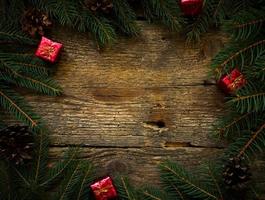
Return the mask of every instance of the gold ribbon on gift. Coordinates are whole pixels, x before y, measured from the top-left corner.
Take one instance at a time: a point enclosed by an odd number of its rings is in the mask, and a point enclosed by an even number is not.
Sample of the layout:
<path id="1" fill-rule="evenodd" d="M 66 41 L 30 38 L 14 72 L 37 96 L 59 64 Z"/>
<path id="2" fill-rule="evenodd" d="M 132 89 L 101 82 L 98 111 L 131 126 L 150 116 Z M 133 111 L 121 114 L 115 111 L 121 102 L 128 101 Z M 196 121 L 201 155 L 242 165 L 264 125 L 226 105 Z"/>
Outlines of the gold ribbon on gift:
<path id="1" fill-rule="evenodd" d="M 232 83 L 228 85 L 228 87 L 230 91 L 235 91 L 233 90 L 237 89 L 238 85 L 241 81 L 244 81 L 244 77 L 245 76 L 241 75 L 235 79 Z"/>
<path id="2" fill-rule="evenodd" d="M 54 47 L 52 46 L 47 46 L 43 47 L 43 49 L 41 50 L 41 54 L 45 56 L 50 59 L 53 54 L 55 51 Z"/>
<path id="3" fill-rule="evenodd" d="M 108 192 L 111 188 L 112 190 L 112 186 L 107 186 L 99 189 L 97 189 L 94 191 L 97 196 L 101 195 L 100 194 Z"/>

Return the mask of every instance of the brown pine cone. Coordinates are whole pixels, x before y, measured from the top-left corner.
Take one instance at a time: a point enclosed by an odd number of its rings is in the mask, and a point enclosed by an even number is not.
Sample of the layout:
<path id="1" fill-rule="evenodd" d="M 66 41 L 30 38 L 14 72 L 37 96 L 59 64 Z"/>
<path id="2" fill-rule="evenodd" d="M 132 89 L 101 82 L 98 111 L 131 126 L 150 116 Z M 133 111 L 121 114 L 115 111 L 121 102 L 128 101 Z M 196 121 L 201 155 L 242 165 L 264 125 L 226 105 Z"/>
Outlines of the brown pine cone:
<path id="1" fill-rule="evenodd" d="M 249 167 L 246 163 L 242 162 L 244 161 L 244 158 L 243 157 L 239 158 L 240 157 L 233 157 L 235 158 L 230 158 L 227 164 L 224 169 L 223 174 L 223 178 L 225 183 L 228 187 L 235 188 L 242 188 L 244 187 L 246 182 L 249 180 L 251 175 Z"/>
<path id="2" fill-rule="evenodd" d="M 21 126 L 15 125 L 17 126 L 10 126 L 0 130 L 0 157 L 1 157 L 14 163 L 17 165 L 26 163 L 31 160 L 32 160 L 33 148 L 33 144 L 34 140 L 33 137 L 32 132 L 30 132 L 27 126 Z"/>
<path id="3" fill-rule="evenodd" d="M 37 34 L 36 33 L 40 35 L 44 35 L 44 31 L 49 28 L 51 27 L 52 23 L 49 18 L 47 13 L 42 12 L 38 9 L 34 8 L 28 8 L 30 9 L 26 10 L 21 19 L 22 30 L 27 33 L 33 37 Z"/>
<path id="4" fill-rule="evenodd" d="M 93 12 L 96 12 L 101 11 L 105 13 L 109 13 L 112 9 L 113 8 L 113 4 L 112 0 L 85 0 L 84 3 L 87 8 Z"/>

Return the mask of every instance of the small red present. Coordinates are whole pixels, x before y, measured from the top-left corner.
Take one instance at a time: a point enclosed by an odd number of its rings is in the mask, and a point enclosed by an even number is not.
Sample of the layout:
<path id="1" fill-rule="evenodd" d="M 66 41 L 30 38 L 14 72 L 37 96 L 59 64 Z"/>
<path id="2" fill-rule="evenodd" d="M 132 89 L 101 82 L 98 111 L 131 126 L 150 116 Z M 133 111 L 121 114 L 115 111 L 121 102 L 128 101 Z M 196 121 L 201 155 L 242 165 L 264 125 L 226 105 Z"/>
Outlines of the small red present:
<path id="1" fill-rule="evenodd" d="M 35 54 L 38 57 L 53 63 L 55 62 L 63 45 L 59 43 L 53 41 L 43 36 L 42 35 L 41 41 Z"/>
<path id="2" fill-rule="evenodd" d="M 218 83 L 218 84 L 222 90 L 227 93 L 232 93 L 246 84 L 246 78 L 245 80 L 244 75 L 237 69 L 235 69 L 230 72 L 232 73 L 222 76 Z"/>
<path id="3" fill-rule="evenodd" d="M 194 16 L 198 15 L 202 12 L 203 4 L 203 0 L 180 0 L 180 5 L 181 9 L 184 14 L 184 15 L 189 16 Z"/>
<path id="4" fill-rule="evenodd" d="M 95 183 L 90 186 L 95 196 L 96 200 L 108 200 L 113 199 L 117 197 L 117 193 L 112 181 L 113 180 L 109 177 L 107 177 Z"/>

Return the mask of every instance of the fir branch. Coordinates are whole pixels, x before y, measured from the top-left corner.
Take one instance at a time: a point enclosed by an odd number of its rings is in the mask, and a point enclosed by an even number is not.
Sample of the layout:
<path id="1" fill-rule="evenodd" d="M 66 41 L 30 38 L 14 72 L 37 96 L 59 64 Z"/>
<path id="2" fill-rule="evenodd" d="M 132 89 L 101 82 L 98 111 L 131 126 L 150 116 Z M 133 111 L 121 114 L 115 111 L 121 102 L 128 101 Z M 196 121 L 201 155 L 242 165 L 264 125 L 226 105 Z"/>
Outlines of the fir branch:
<path id="1" fill-rule="evenodd" d="M 223 4 L 224 4 L 224 0 L 218 0 L 217 6 L 215 8 L 213 12 L 213 17 L 216 18 L 219 14 L 219 9 L 220 11 Z"/>
<path id="2" fill-rule="evenodd" d="M 176 1 L 172 0 L 162 0 L 164 1 L 158 0 L 147 0 L 146 3 L 147 4 L 143 7 L 150 9 L 150 12 L 152 12 L 154 16 L 161 20 L 162 20 L 163 23 L 170 28 L 175 31 L 179 31 L 182 27 L 182 23 L 183 25 L 185 22 L 184 18 L 182 17 L 181 16 L 179 8 L 177 5 Z"/>
<path id="3" fill-rule="evenodd" d="M 212 22 L 212 1 L 206 1 L 206 3 L 203 9 L 203 12 L 188 26 L 187 27 L 186 33 L 187 37 L 187 41 L 188 43 L 195 42 L 199 42 L 202 34 L 207 32 Z"/>
<path id="4" fill-rule="evenodd" d="M 220 168 L 216 165 L 213 164 L 209 162 L 203 165 L 202 166 L 202 170 L 204 174 L 203 177 L 203 182 L 207 182 L 207 187 L 211 187 L 215 189 L 215 195 L 219 196 L 218 199 L 224 199 L 223 194 L 223 192 L 221 188 L 220 181 L 220 177 L 221 172 Z"/>
<path id="5" fill-rule="evenodd" d="M 12 72 L 14 76 L 15 79 L 13 81 L 12 77 L 9 77 L 9 79 L 5 79 L 8 81 L 16 84 L 23 87 L 35 90 L 44 94 L 46 94 L 52 96 L 57 96 L 61 94 L 61 90 L 60 88 L 52 79 L 48 78 L 36 77 L 34 78 L 26 76 L 12 70 Z"/>
<path id="6" fill-rule="evenodd" d="M 213 194 L 205 189 L 197 183 L 193 183 L 194 180 L 191 179 L 186 171 L 181 167 L 174 163 L 168 162 L 167 162 L 160 165 L 163 179 L 169 181 L 173 181 L 175 185 L 176 184 L 177 184 L 179 189 L 186 194 L 191 198 L 200 199 L 218 199 L 218 197 Z"/>
<path id="7" fill-rule="evenodd" d="M 87 186 L 90 181 L 91 183 L 91 181 L 94 177 L 92 173 L 93 168 L 92 167 L 90 164 L 83 163 L 82 172 L 80 176 L 81 178 L 78 185 L 79 189 L 77 189 L 77 195 L 76 200 L 81 200 L 86 199 L 88 195 L 88 191 L 89 191 Z"/>
<path id="8" fill-rule="evenodd" d="M 158 188 L 149 187 L 144 189 L 140 192 L 144 197 L 144 199 L 149 200 L 163 200 L 176 199 L 173 197 L 169 197 L 171 196 L 167 193 Z M 181 200 L 184 200 L 184 198 L 181 198 Z"/>
<path id="9" fill-rule="evenodd" d="M 161 198 L 156 196 L 152 194 L 147 191 L 144 191 L 143 193 L 146 197 L 147 199 L 152 200 L 152 199 L 155 200 L 163 200 Z"/>
<path id="10" fill-rule="evenodd" d="M 257 131 L 252 133 L 251 137 L 249 139 L 241 149 L 238 154 L 237 157 L 240 157 L 246 154 L 246 151 L 249 149 L 251 149 L 251 151 L 254 151 L 254 148 L 257 148 L 259 150 L 263 149 L 258 145 L 259 143 L 257 141 L 257 140 L 260 135 L 264 134 L 264 132 L 265 124 L 263 124 Z M 265 138 L 264 136 L 259 138 L 260 139 L 260 143 L 264 148 L 265 146 Z"/>
<path id="11" fill-rule="evenodd" d="M 234 16 L 231 20 L 227 20 L 224 24 L 224 30 L 231 34 L 235 40 L 240 40 L 244 39 L 255 38 L 261 31 L 262 26 L 265 20 L 265 18 L 264 11 L 257 9 L 250 8 L 246 11 L 239 12 L 235 17 Z"/>
<path id="12" fill-rule="evenodd" d="M 240 137 L 242 134 L 242 130 L 251 130 L 256 127 L 259 126 L 261 120 L 265 120 L 265 115 L 264 117 L 263 112 L 256 112 L 253 111 L 241 114 L 236 112 L 232 112 L 228 114 L 221 119 L 220 119 L 218 123 L 214 128 L 217 136 L 221 138 L 226 137 L 224 138 L 230 139 L 237 138 L 235 137 Z"/>
<path id="13" fill-rule="evenodd" d="M 64 184 L 60 192 L 60 195 L 56 197 L 56 200 L 65 200 L 70 199 L 70 194 L 74 191 L 72 191 L 74 186 L 78 181 L 79 176 L 78 176 L 80 165 L 80 161 L 78 161 L 73 168 L 73 170 L 69 170 L 68 174 L 71 176 L 67 179 L 64 176 L 64 180 L 68 180 Z"/>
<path id="14" fill-rule="evenodd" d="M 45 10 L 50 13 L 50 15 L 56 18 L 60 24 L 69 26 L 73 28 L 75 28 L 76 25 L 78 21 L 77 21 L 80 16 L 78 1 L 72 0 L 48 0 L 50 1 L 45 1 L 45 4 L 42 5 Z"/>
<path id="15" fill-rule="evenodd" d="M 254 131 L 248 131 L 244 132 L 243 136 L 240 137 L 231 144 L 226 151 L 224 155 L 225 158 L 233 156 L 238 157 L 243 156 L 251 160 L 251 156 L 254 156 L 261 152 L 263 152 L 265 147 L 265 132 L 264 130 L 265 126 L 264 121 L 261 126 Z"/>
<path id="16" fill-rule="evenodd" d="M 47 135 L 47 133 L 42 130 L 41 129 L 37 136 L 36 154 L 37 156 L 35 159 L 33 171 L 33 183 L 38 183 L 43 180 L 44 177 L 42 176 L 46 173 L 47 167 L 48 151 L 49 143 L 49 139 Z"/>
<path id="17" fill-rule="evenodd" d="M 3 108 L 7 110 L 11 113 L 19 120 L 20 120 L 34 129 L 35 128 L 40 125 L 40 119 L 36 114 L 32 113 L 31 109 L 29 108 L 21 97 L 9 88 L 6 86 L 1 85 L 2 83 L 0 85 L 0 104 Z"/>
<path id="18" fill-rule="evenodd" d="M 116 186 L 120 197 L 125 200 L 135 200 L 137 199 L 135 190 L 129 183 L 128 179 L 121 176 L 120 177 L 116 177 L 115 180 L 115 184 Z"/>
<path id="19" fill-rule="evenodd" d="M 12 167 L 14 171 L 19 177 L 28 188 L 30 185 L 30 184 L 21 173 L 20 171 L 13 166 Z"/>
<path id="20" fill-rule="evenodd" d="M 235 107 L 238 112 L 243 113 L 256 111 L 257 112 L 261 112 L 265 110 L 265 92 L 262 90 L 255 88 L 255 86 L 248 84 L 237 92 L 237 96 L 235 97 L 231 97 L 229 101 L 227 102 L 231 107 Z"/>
<path id="21" fill-rule="evenodd" d="M 44 182 L 40 183 L 40 186 L 43 187 L 48 187 L 52 185 L 57 179 L 61 177 L 67 168 L 73 163 L 76 156 L 78 152 L 78 150 L 76 149 L 69 149 L 65 154 L 63 160 L 63 161 L 57 163 L 57 165 L 53 168 L 50 169 L 49 172 L 47 179 Z"/>
<path id="22" fill-rule="evenodd" d="M 10 42 L 16 42 L 20 44 L 36 45 L 37 43 L 37 41 L 29 38 L 28 36 L 20 31 L 19 31 L 13 26 L 9 24 L 10 25 L 4 23 L 0 24 L 0 41 Z"/>
<path id="23" fill-rule="evenodd" d="M 222 74 L 223 70 L 227 70 L 226 67 L 229 67 L 229 69 L 232 69 L 236 67 L 241 67 L 245 65 L 246 63 L 246 59 L 247 57 L 249 63 L 247 64 L 249 65 L 261 55 L 264 53 L 265 49 L 265 40 L 259 40 L 252 43 L 246 45 L 248 46 L 238 45 L 237 43 L 233 43 L 227 48 L 222 51 L 214 58 L 212 62 L 212 66 L 215 70 L 216 73 L 217 71 L 217 75 L 219 78 Z"/>
<path id="24" fill-rule="evenodd" d="M 104 46 L 113 44 L 116 40 L 116 34 L 112 26 L 111 25 L 110 21 L 103 17 L 92 15 L 94 14 L 90 13 L 87 11 L 88 12 L 83 12 L 84 21 L 86 29 L 89 30 L 94 37 L 98 43 L 99 47 L 103 47 Z"/>
<path id="25" fill-rule="evenodd" d="M 130 7 L 130 6 L 127 1 L 121 0 L 116 0 L 112 2 L 114 7 L 113 7 L 116 19 L 118 24 L 117 25 L 122 31 L 128 35 L 135 36 L 136 36 L 139 34 L 139 30 L 140 30 L 135 20 L 136 20 L 136 16 L 134 12 Z"/>
<path id="26" fill-rule="evenodd" d="M 29 74 L 43 76 L 48 76 L 48 71 L 46 62 L 43 61 L 33 56 L 32 54 L 26 53 L 24 51 L 19 53 L 19 52 L 13 53 L 15 52 L 8 52 L 8 53 L 0 51 L 0 60 L 2 60 L 2 62 L 11 67 L 14 69 L 18 69 L 20 71 L 25 72 Z"/>
<path id="27" fill-rule="evenodd" d="M 17 62 L 13 62 L 14 66 L 15 66 L 19 67 L 19 71 L 25 72 L 30 74 L 44 77 L 47 77 L 48 75 L 49 74 L 47 69 L 46 68 L 46 67 L 36 65 L 36 64 L 27 63 Z"/>

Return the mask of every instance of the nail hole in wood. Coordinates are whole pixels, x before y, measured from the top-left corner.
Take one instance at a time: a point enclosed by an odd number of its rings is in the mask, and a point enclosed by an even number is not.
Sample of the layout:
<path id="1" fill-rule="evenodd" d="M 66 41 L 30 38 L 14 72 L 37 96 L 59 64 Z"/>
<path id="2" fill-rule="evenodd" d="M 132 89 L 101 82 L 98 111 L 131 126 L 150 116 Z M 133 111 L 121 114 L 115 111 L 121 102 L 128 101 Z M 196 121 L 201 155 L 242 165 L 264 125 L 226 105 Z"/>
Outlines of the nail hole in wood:
<path id="1" fill-rule="evenodd" d="M 146 124 L 160 128 L 165 128 L 166 126 L 165 122 L 161 120 L 157 120 L 159 121 L 150 121 L 146 122 Z"/>

